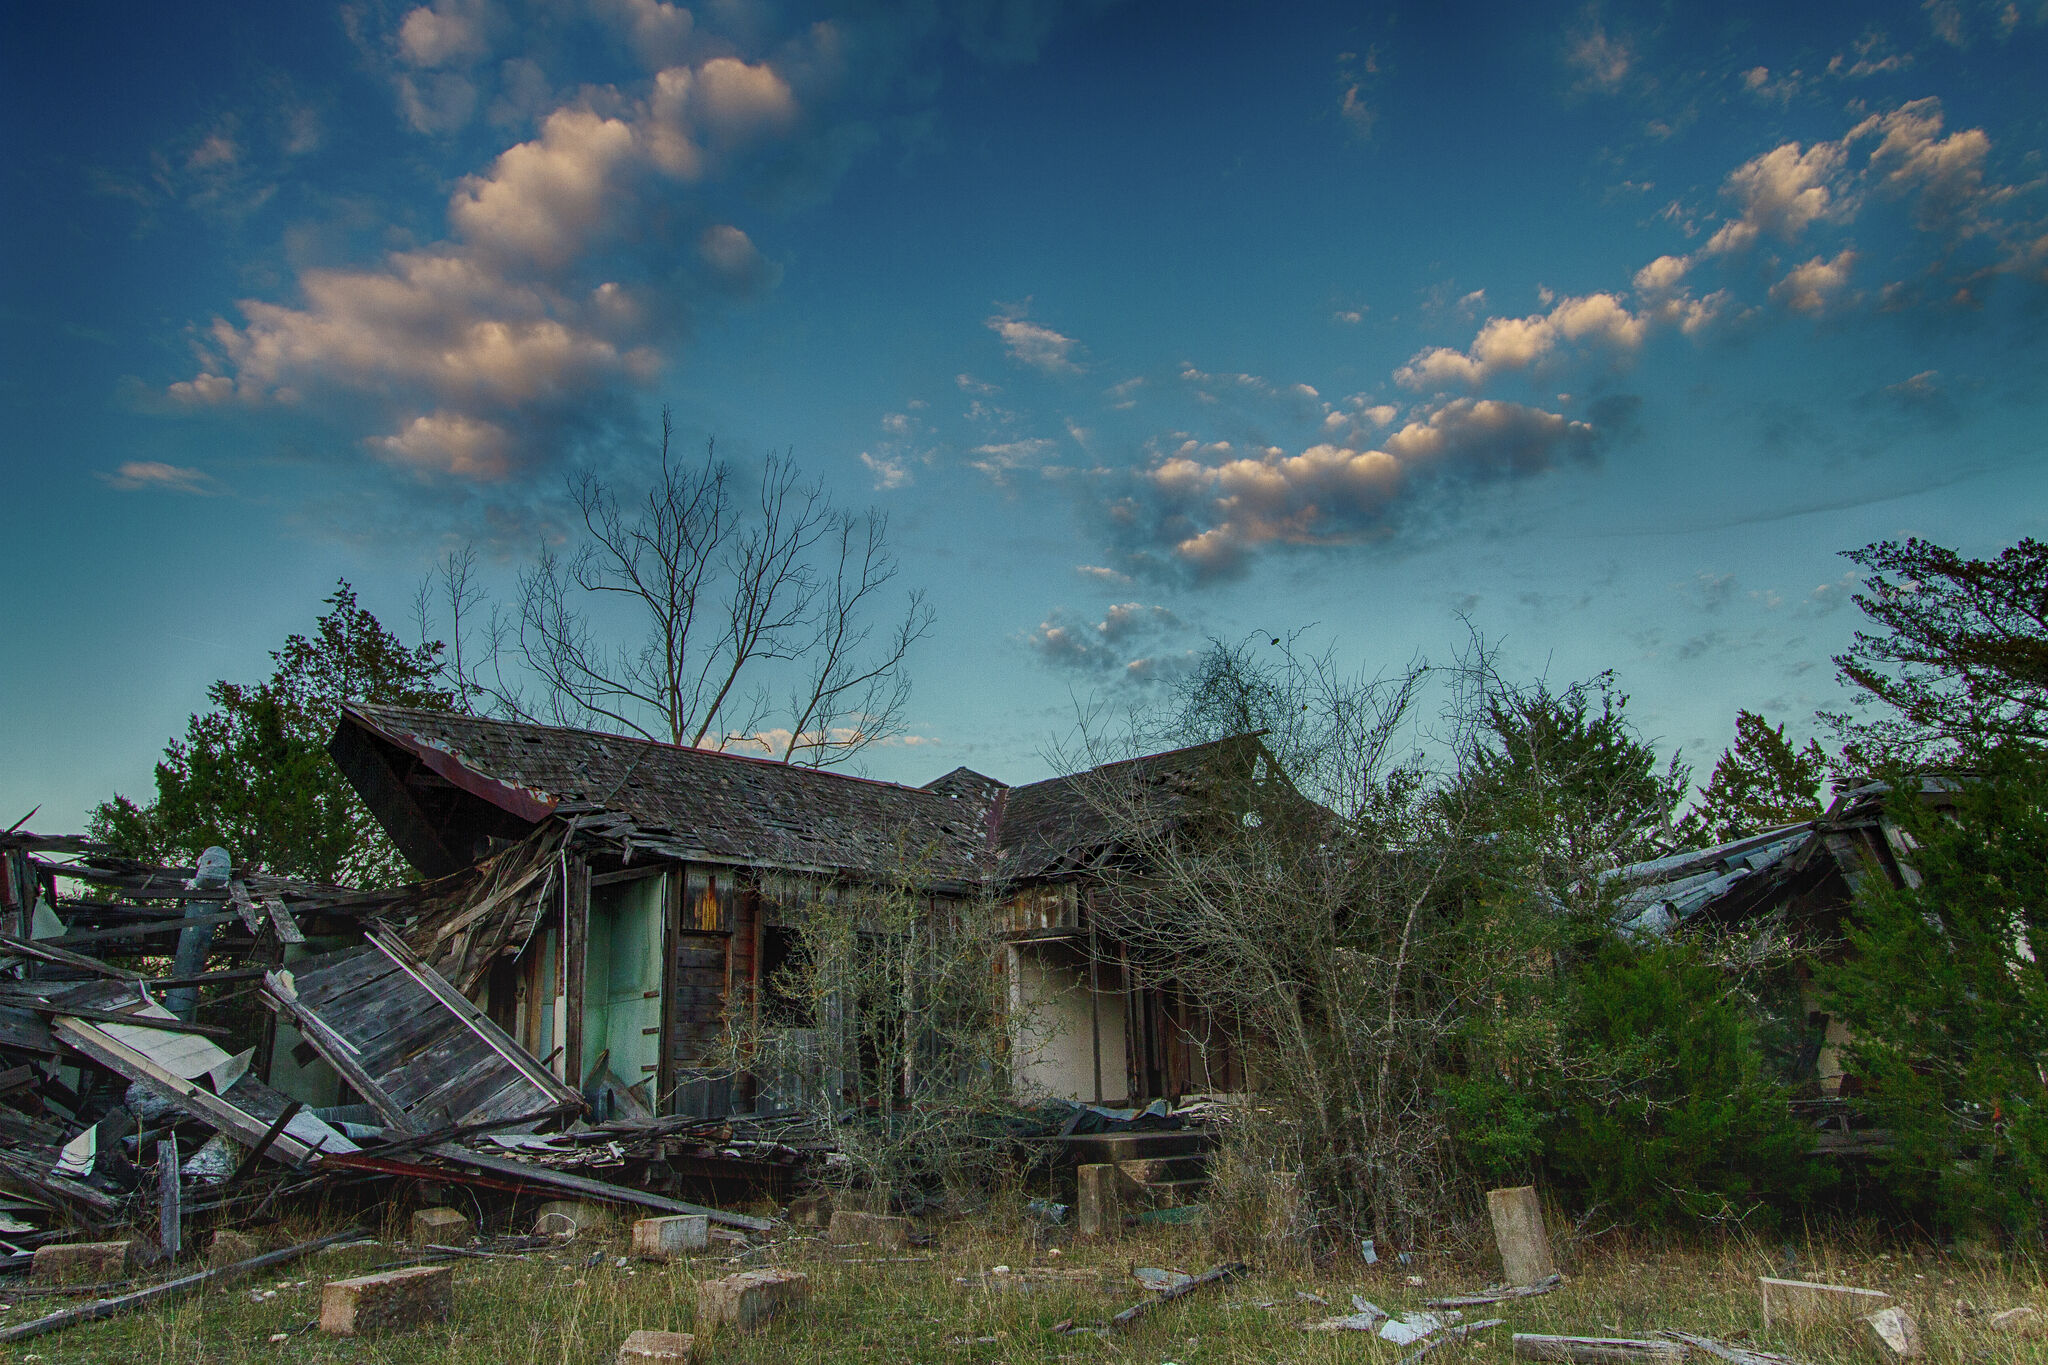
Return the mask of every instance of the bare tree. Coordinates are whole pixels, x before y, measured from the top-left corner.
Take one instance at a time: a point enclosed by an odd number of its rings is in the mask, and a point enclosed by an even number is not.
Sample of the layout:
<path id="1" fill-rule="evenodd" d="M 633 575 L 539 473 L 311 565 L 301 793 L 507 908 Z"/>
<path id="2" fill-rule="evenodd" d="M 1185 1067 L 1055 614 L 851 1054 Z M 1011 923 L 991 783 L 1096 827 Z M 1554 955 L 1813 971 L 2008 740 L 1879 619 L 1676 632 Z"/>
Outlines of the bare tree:
<path id="1" fill-rule="evenodd" d="M 1477 1226 L 1480 1184 L 1467 1094 L 1542 1105 L 1526 1088 L 1592 1075 L 1606 1060 L 1573 1052 L 1558 965 L 1579 941 L 1604 932 L 1614 891 L 1602 877 L 1643 838 L 1643 809 L 1666 810 L 1684 785 L 1658 776 L 1601 689 L 1516 688 L 1501 680 L 1482 642 L 1450 668 L 1418 662 L 1377 677 L 1354 675 L 1282 637 L 1211 649 L 1179 688 L 1171 711 L 1136 736 L 1135 749 L 1241 735 L 1180 819 L 1161 819 L 1152 787 L 1098 767 L 1088 794 L 1127 856 L 1091 900 L 1107 942 L 1149 982 L 1170 988 L 1230 1039 L 1256 1089 L 1257 1119 L 1228 1125 L 1212 1202 L 1220 1226 L 1372 1232 L 1398 1247 L 1451 1244 Z M 1425 699 L 1441 689 L 1444 711 L 1433 725 L 1422 716 Z M 1126 745 L 1110 738 L 1085 757 L 1097 763 Z"/>
<path id="2" fill-rule="evenodd" d="M 843 511 L 785 455 L 765 460 L 757 489 L 745 496 L 710 444 L 701 463 L 680 461 L 672 451 L 673 424 L 664 412 L 659 466 L 652 486 L 638 502 L 623 502 L 611 483 L 585 472 L 568 490 L 587 537 L 568 554 L 545 547 L 519 577 L 514 607 L 492 614 L 485 631 L 489 681 L 480 670 L 465 677 L 462 691 L 517 717 L 625 731 L 680 744 L 757 752 L 787 762 L 830 767 L 902 729 L 910 687 L 904 661 L 934 620 L 921 591 L 909 592 L 898 614 L 884 617 L 885 598 L 899 571 L 882 513 Z M 450 559 L 439 586 L 462 637 L 460 614 L 476 610 L 474 594 L 465 599 L 467 564 Z"/>

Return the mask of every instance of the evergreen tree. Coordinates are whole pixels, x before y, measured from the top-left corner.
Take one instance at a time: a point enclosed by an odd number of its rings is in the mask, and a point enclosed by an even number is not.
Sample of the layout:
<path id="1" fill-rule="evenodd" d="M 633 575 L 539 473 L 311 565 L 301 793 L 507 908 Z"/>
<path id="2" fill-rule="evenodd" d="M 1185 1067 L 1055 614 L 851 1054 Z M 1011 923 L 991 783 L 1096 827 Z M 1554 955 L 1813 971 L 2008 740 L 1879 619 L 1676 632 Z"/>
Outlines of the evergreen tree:
<path id="1" fill-rule="evenodd" d="M 1611 673 L 1554 692 L 1544 685 L 1525 688 L 1493 687 L 1485 699 L 1479 730 L 1467 749 L 1464 773 L 1446 796 L 1455 808 L 1476 806 L 1488 812 L 1481 824 L 1521 843 L 1549 869 L 1543 883 L 1555 890 L 1592 872 L 1655 856 L 1670 848 L 1673 818 L 1688 789 L 1689 772 L 1675 756 L 1664 766 L 1626 718 L 1627 696 L 1615 690 Z"/>
<path id="2" fill-rule="evenodd" d="M 1987 1214 L 2039 1242 L 2048 1220 L 2048 984 L 2039 950 L 2048 946 L 2048 761 L 2010 747 L 1987 755 L 1983 776 L 1958 782 L 1952 810 L 1943 811 L 1924 798 L 1918 780 L 1896 779 L 1886 812 L 1903 836 L 1895 844 L 1910 871 L 1901 886 L 1882 876 L 1867 877 L 1846 927 L 1851 952 L 1824 973 L 1833 1011 L 1852 1032 L 1847 1066 L 1875 1123 L 1891 1132 L 1893 1173 L 1900 1188 L 1923 1197 L 1948 1221 L 1966 1225 Z"/>
<path id="3" fill-rule="evenodd" d="M 237 865 L 313 881 L 372 887 L 403 881 L 411 871 L 331 760 L 325 747 L 344 704 L 361 701 L 445 709 L 452 698 L 434 686 L 440 645 L 406 647 L 361 606 L 348 582 L 340 581 L 310 636 L 294 634 L 273 654 L 273 676 L 257 685 L 218 681 L 207 690 L 213 710 L 190 717 L 185 737 L 171 740 L 155 770 L 156 797 L 143 806 L 120 794 L 97 807 L 88 824 L 94 836 L 138 857 L 189 863 L 209 844 L 227 848 Z"/>
<path id="4" fill-rule="evenodd" d="M 1790 1112 L 1786 1087 L 1771 1076 L 1758 1037 L 1757 1014 L 1741 985 L 1697 940 L 1686 938 L 1632 942 L 1612 935 L 1576 967 L 1571 985 L 1573 1050 L 1584 1060 L 1551 1098 L 1558 1112 L 1546 1136 L 1553 1170 L 1595 1201 L 1617 1208 L 1644 1224 L 1702 1221 L 1770 1222 L 1813 1190 L 1822 1174 L 1806 1153 L 1812 1136 Z"/>
<path id="5" fill-rule="evenodd" d="M 1849 650 L 1833 659 L 1843 679 L 1859 690 L 1859 706 L 1880 708 L 1875 717 L 1823 712 L 1821 718 L 1844 739 L 1844 774 L 1863 775 L 1891 762 L 1965 761 L 1999 743 L 2048 746 L 2048 545 L 2028 538 L 2004 550 L 1993 560 L 1972 560 L 1928 541 L 1879 542 L 1844 554 L 1865 571 L 1865 589 L 1854 600 L 1878 630 L 1858 632 Z"/>
<path id="6" fill-rule="evenodd" d="M 1690 844 L 1713 844 L 1731 841 L 1778 827 L 1816 818 L 1823 812 L 1819 794 L 1828 766 L 1828 757 L 1816 740 L 1799 750 L 1785 738 L 1783 724 L 1773 727 L 1762 716 L 1742 709 L 1737 716 L 1735 742 L 1719 757 L 1708 782 L 1680 826 L 1681 841 Z"/>

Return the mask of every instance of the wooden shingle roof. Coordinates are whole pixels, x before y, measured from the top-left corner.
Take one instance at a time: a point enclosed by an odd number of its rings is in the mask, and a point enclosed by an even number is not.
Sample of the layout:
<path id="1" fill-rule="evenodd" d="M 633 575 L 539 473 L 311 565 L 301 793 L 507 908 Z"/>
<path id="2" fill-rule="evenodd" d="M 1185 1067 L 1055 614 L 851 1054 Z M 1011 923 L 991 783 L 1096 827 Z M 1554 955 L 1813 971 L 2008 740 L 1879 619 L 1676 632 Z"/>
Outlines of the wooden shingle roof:
<path id="1" fill-rule="evenodd" d="M 1220 766 L 1258 751 L 1249 735 L 1129 760 L 1016 788 L 964 767 L 918 787 L 615 734 L 365 703 L 346 708 L 342 721 L 414 760 L 415 780 L 458 789 L 529 825 L 560 815 L 673 857 L 782 869 L 850 873 L 915 867 L 926 882 L 981 885 L 1056 877 L 1099 865 L 1112 852 L 1128 819 L 1173 820 Z"/>

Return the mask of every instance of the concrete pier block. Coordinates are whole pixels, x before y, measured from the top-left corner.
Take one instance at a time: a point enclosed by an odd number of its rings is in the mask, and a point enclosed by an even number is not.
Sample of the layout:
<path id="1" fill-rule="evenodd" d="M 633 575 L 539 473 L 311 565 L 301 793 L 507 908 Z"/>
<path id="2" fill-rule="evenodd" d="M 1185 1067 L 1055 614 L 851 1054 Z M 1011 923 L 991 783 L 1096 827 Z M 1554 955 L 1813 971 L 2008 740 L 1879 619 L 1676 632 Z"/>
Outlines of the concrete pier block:
<path id="1" fill-rule="evenodd" d="M 443 1265 L 414 1267 L 326 1283 L 322 1291 L 320 1331 L 331 1334 L 349 1336 L 403 1330 L 446 1322 L 453 1314 L 453 1267 Z"/>
<path id="2" fill-rule="evenodd" d="M 631 1252 L 637 1257 L 659 1261 L 672 1260 L 689 1252 L 707 1249 L 710 1240 L 709 1219 L 704 1215 L 676 1215 L 636 1220 L 632 1229 Z"/>
<path id="3" fill-rule="evenodd" d="M 700 1327 L 711 1324 L 725 1324 L 741 1330 L 751 1330 L 776 1315 L 802 1307 L 809 1302 L 808 1277 L 799 1272 L 780 1270 L 757 1270 L 699 1283 L 697 1293 L 697 1322 Z"/>

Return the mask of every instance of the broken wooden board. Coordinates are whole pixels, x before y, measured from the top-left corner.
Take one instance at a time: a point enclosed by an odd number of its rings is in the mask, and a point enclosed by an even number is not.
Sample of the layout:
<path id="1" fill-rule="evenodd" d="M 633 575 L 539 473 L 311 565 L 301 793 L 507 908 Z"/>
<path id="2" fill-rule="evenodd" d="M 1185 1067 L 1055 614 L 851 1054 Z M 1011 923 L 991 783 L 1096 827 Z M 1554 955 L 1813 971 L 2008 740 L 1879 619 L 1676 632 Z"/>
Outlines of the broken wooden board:
<path id="1" fill-rule="evenodd" d="M 389 1126 L 407 1134 L 506 1119 L 535 1121 L 581 1109 L 581 1097 L 539 1064 L 471 1002 L 423 964 L 393 935 L 372 927 L 365 945 L 307 959 L 266 975 L 264 993 L 271 1006 L 299 1028 L 309 1045 L 340 1072 Z"/>
<path id="2" fill-rule="evenodd" d="M 245 1060 L 230 1055 L 206 1037 L 149 1026 L 95 1021 L 61 1014 L 53 1020 L 53 1031 L 62 1042 L 245 1145 L 257 1144 L 290 1101 L 246 1073 Z M 303 1166 L 316 1150 L 351 1153 L 357 1149 L 344 1135 L 309 1112 L 295 1115 L 269 1148 L 270 1155 L 295 1167 Z M 96 1009 L 148 1015 L 159 1021 L 174 1018 L 162 1005 L 145 996 L 138 985 L 103 983 L 81 988 L 64 999 Z"/>

